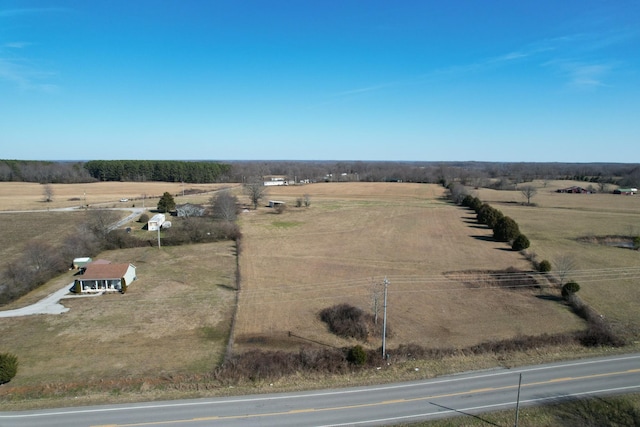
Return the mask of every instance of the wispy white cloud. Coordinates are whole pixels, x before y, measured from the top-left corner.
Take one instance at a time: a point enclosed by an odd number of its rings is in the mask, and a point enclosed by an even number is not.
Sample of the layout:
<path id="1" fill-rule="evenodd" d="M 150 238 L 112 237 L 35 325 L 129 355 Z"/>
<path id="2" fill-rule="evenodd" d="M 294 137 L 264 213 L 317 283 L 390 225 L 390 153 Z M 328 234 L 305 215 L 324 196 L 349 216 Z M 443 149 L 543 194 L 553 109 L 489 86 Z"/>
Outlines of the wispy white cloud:
<path id="1" fill-rule="evenodd" d="M 470 75 L 494 70 L 525 63 L 535 67 L 548 68 L 557 74 L 563 81 L 559 84 L 576 89 L 591 89 L 610 86 L 606 80 L 620 66 L 621 62 L 607 59 L 599 53 L 617 44 L 640 38 L 640 30 L 630 29 L 617 29 L 604 32 L 579 32 L 537 40 L 506 53 L 486 58 L 473 62 L 435 69 L 418 76 L 411 78 L 352 89 L 330 95 L 328 100 L 315 106 L 331 104 L 337 101 L 362 94 L 375 92 L 392 87 L 413 85 L 441 79 L 460 79 Z"/>
<path id="2" fill-rule="evenodd" d="M 27 42 L 8 42 L 1 45 L 5 48 L 14 49 L 21 49 L 27 47 L 31 45 L 31 43 Z"/>
<path id="3" fill-rule="evenodd" d="M 28 47 L 34 45 L 30 42 L 17 40 L 15 41 L 0 42 L 0 81 L 8 82 L 23 90 L 34 90 L 46 92 L 55 92 L 59 89 L 57 85 L 51 83 L 50 80 L 54 73 L 44 71 L 32 61 L 28 59 Z M 50 8 L 28 8 L 0 9 L 0 23 L 3 18 L 14 18 L 38 14 L 56 13 L 69 11 L 69 9 L 52 7 Z M 16 52 L 25 50 L 19 54 Z"/>
<path id="4" fill-rule="evenodd" d="M 28 65 L 25 61 L 17 59 L 12 59 L 0 57 L 0 80 L 11 83 L 22 90 L 33 90 L 51 93 L 59 92 L 59 87 L 47 81 L 55 74 L 48 72 L 39 71 Z"/>
<path id="5" fill-rule="evenodd" d="M 567 86 L 579 89 L 591 89 L 599 87 L 608 86 L 605 82 L 605 79 L 614 68 L 614 64 L 610 63 L 591 63 L 571 61 L 556 61 L 548 65 L 556 67 L 564 75 L 567 80 Z"/>

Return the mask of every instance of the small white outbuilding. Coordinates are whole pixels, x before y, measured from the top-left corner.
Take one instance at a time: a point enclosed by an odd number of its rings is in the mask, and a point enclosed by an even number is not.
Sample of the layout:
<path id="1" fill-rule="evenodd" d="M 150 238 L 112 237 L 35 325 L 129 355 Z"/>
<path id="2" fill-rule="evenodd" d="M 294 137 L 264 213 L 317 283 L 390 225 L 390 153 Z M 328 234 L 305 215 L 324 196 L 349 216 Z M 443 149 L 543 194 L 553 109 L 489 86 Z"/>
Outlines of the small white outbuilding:
<path id="1" fill-rule="evenodd" d="M 150 219 L 149 220 L 147 226 L 148 231 L 156 231 L 160 229 L 164 223 L 166 218 L 164 214 L 159 213 L 155 215 Z"/>

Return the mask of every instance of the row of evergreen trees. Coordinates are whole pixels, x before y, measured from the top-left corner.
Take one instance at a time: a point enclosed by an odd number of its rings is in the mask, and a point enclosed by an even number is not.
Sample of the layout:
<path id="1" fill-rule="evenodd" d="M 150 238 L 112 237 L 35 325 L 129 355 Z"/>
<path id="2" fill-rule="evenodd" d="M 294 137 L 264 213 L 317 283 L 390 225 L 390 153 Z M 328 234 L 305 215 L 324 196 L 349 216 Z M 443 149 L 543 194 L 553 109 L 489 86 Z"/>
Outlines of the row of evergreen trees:
<path id="1" fill-rule="evenodd" d="M 231 171 L 231 165 L 216 162 L 194 161 L 180 161 L 132 160 L 93 160 L 85 163 L 84 167 L 91 177 L 100 181 L 154 181 L 200 183 L 211 183 L 223 181 Z"/>
<path id="2" fill-rule="evenodd" d="M 494 239 L 501 242 L 506 242 L 510 243 L 513 250 L 518 251 L 526 249 L 530 246 L 530 242 L 528 238 L 520 232 L 519 227 L 515 220 L 503 214 L 502 212 L 486 203 L 484 203 L 478 198 L 467 194 L 461 201 L 461 205 L 473 209 L 476 213 L 478 222 L 486 225 L 493 230 Z"/>

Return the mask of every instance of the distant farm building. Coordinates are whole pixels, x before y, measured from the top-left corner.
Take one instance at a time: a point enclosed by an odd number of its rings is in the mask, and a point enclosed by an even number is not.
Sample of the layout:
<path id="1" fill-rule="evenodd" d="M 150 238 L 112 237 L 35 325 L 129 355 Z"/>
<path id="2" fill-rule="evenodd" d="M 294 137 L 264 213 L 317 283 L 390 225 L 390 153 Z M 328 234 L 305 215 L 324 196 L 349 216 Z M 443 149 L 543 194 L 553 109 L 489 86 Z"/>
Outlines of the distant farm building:
<path id="1" fill-rule="evenodd" d="M 284 206 L 286 203 L 284 201 L 270 200 L 268 206 L 271 208 L 279 207 L 280 206 Z"/>
<path id="2" fill-rule="evenodd" d="M 148 221 L 147 226 L 148 231 L 155 231 L 159 230 L 162 226 L 166 219 L 165 215 L 160 213 L 155 215 Z"/>
<path id="3" fill-rule="evenodd" d="M 613 191 L 614 194 L 630 195 L 633 195 L 637 193 L 639 189 L 635 188 L 619 188 Z"/>
<path id="4" fill-rule="evenodd" d="M 125 292 L 127 287 L 137 278 L 136 273 L 136 267 L 132 264 L 116 264 L 90 263 L 79 278 L 74 281 L 73 292 L 78 293 L 122 292 Z"/>
<path id="5" fill-rule="evenodd" d="M 178 205 L 176 207 L 177 217 L 190 217 L 203 216 L 205 212 L 205 207 L 196 204 L 187 203 Z"/>
<path id="6" fill-rule="evenodd" d="M 264 186 L 284 186 L 289 184 L 285 176 L 266 176 L 264 182 Z"/>
<path id="7" fill-rule="evenodd" d="M 561 193 L 569 193 L 584 194 L 588 194 L 592 193 L 592 191 L 588 189 L 586 189 L 582 187 L 577 186 L 574 186 L 570 187 L 556 190 L 556 192 Z"/>

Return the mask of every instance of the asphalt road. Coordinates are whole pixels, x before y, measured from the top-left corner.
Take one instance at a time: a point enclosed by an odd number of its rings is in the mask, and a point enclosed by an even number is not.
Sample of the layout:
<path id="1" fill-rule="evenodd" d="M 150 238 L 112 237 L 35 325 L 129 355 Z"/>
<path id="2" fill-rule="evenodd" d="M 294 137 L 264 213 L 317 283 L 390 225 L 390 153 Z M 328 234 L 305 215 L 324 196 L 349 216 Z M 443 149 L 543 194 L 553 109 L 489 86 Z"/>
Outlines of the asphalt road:
<path id="1" fill-rule="evenodd" d="M 483 412 L 510 409 L 515 411 L 520 373 L 522 377 L 520 407 L 558 401 L 565 398 L 640 392 L 640 353 L 620 356 L 580 360 L 519 368 L 511 370 L 503 369 L 467 373 L 423 381 L 390 384 L 366 387 L 207 399 L 173 401 L 0 413 L 0 426 L 23 427 L 45 426 L 49 427 L 100 426 L 106 427 L 145 426 L 183 426 L 194 427 L 217 426 L 377 426 L 455 416 L 462 417 L 480 417 Z"/>

